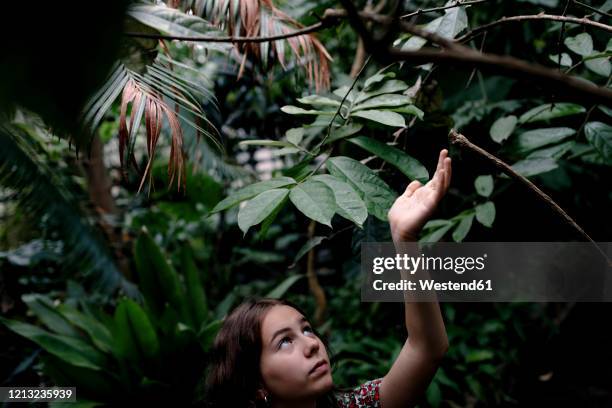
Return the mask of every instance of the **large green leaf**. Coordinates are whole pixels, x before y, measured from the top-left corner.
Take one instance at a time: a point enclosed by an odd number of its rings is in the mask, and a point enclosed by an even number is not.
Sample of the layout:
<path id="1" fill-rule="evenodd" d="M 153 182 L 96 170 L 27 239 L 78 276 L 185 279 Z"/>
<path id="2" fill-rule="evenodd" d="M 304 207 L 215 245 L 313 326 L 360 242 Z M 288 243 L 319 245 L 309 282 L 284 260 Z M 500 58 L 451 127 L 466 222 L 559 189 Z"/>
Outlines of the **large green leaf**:
<path id="1" fill-rule="evenodd" d="M 140 351 L 145 358 L 151 359 L 157 357 L 160 351 L 160 344 L 154 327 L 146 313 L 140 306 L 140 305 L 130 299 L 124 299 L 122 302 L 126 308 L 130 326 L 131 328 L 130 332 L 134 339 Z"/>
<path id="2" fill-rule="evenodd" d="M 147 262 L 141 265 L 138 271 L 140 279 L 148 282 L 146 287 L 158 287 L 161 291 L 160 298 L 151 299 L 150 294 L 147 298 L 147 303 L 154 303 L 150 306 L 159 314 L 160 305 L 162 311 L 166 302 L 178 313 L 183 322 L 188 322 L 189 316 L 189 309 L 186 302 L 184 290 L 177 273 L 173 267 L 168 262 L 168 258 L 146 230 L 147 229 L 143 229 L 137 239 L 136 248 L 142 252 L 140 256 L 146 257 Z M 151 274 L 151 276 L 144 278 L 147 274 Z M 159 303 L 157 306 L 153 305 Z"/>
<path id="3" fill-rule="evenodd" d="M 411 98 L 405 95 L 399 94 L 386 94 L 377 96 L 367 100 L 357 105 L 353 106 L 352 111 L 356 111 L 366 109 L 376 108 L 383 107 L 396 107 L 411 104 L 412 100 Z"/>
<path id="4" fill-rule="evenodd" d="M 493 177 L 490 175 L 481 175 L 476 178 L 474 183 L 475 187 L 478 194 L 484 197 L 489 197 L 493 190 L 494 186 Z"/>
<path id="5" fill-rule="evenodd" d="M 487 227 L 491 227 L 495 219 L 496 212 L 494 202 L 488 201 L 475 207 L 475 211 L 476 219 L 483 225 Z"/>
<path id="6" fill-rule="evenodd" d="M 364 136 L 359 136 L 348 139 L 348 141 L 359 146 L 367 151 L 376 155 L 385 161 L 393 165 L 412 180 L 417 180 L 424 184 L 429 180 L 429 175 L 427 169 L 416 159 L 402 151 L 381 141 Z"/>
<path id="7" fill-rule="evenodd" d="M 612 65 L 610 62 L 610 58 L 608 55 L 607 57 L 593 58 L 585 59 L 584 62 L 585 65 L 588 69 L 597 74 L 605 77 L 609 77 L 612 71 Z"/>
<path id="8" fill-rule="evenodd" d="M 106 353 L 112 352 L 112 337 L 108 328 L 98 320 L 86 314 L 82 313 L 76 309 L 65 304 L 60 304 L 57 309 L 62 315 L 74 325 L 87 333 L 92 343 L 100 350 Z"/>
<path id="9" fill-rule="evenodd" d="M 361 111 L 351 112 L 351 116 L 363 118 L 383 124 L 388 126 L 397 127 L 405 127 L 405 121 L 403 117 L 399 114 L 395 112 L 378 110 L 363 110 Z"/>
<path id="10" fill-rule="evenodd" d="M 515 163 L 511 166 L 513 170 L 525 177 L 529 177 L 556 169 L 558 166 L 557 162 L 551 158 L 530 158 L 521 160 Z M 504 174 L 502 177 L 507 178 Z"/>
<path id="11" fill-rule="evenodd" d="M 296 106 L 290 105 L 285 106 L 281 107 L 281 111 L 288 114 L 295 115 L 327 115 L 331 116 L 335 114 L 335 110 L 324 111 L 318 110 L 307 110 Z"/>
<path id="12" fill-rule="evenodd" d="M 316 236 L 309 239 L 300 249 L 294 258 L 293 262 L 290 266 L 290 268 L 294 267 L 301 258 L 305 255 L 312 249 L 321 244 L 321 243 L 328 238 L 324 236 Z M 367 217 L 367 211 L 366 214 Z"/>
<path id="13" fill-rule="evenodd" d="M 79 331 L 73 327 L 70 323 L 56 308 L 48 297 L 38 294 L 25 294 L 21 298 L 28 307 L 43 323 L 49 329 L 58 334 L 65 335 L 71 337 L 80 337 Z"/>
<path id="14" fill-rule="evenodd" d="M 520 116 L 518 123 L 528 123 L 553 119 L 556 118 L 583 113 L 587 110 L 583 106 L 570 103 L 557 103 L 553 104 L 544 104 L 531 109 Z"/>
<path id="15" fill-rule="evenodd" d="M 327 106 L 336 107 L 336 108 L 340 106 L 340 101 L 338 100 L 325 97 L 318 95 L 309 95 L 304 97 L 296 99 L 301 103 L 316 106 Z"/>
<path id="16" fill-rule="evenodd" d="M 586 33 L 581 33 L 574 37 L 567 37 L 564 41 L 565 45 L 572 51 L 582 56 L 587 56 L 593 53 L 593 42 L 590 34 Z"/>
<path id="17" fill-rule="evenodd" d="M 462 217 L 452 234 L 452 237 L 455 242 L 462 242 L 467 235 L 471 228 L 473 220 L 475 213 L 471 213 L 463 217 Z"/>
<path id="18" fill-rule="evenodd" d="M 509 115 L 511 116 L 502 117 L 496 120 L 492 125 L 489 132 L 490 136 L 495 142 L 500 143 L 507 139 L 511 135 L 515 128 L 517 123 L 517 117 L 513 115 Z"/>
<path id="19" fill-rule="evenodd" d="M 359 93 L 353 104 L 360 104 L 366 100 L 382 94 L 390 94 L 394 93 L 401 92 L 409 88 L 408 84 L 402 81 L 398 80 L 390 80 L 382 83 L 382 85 L 376 89 L 365 92 Z"/>
<path id="20" fill-rule="evenodd" d="M 194 262 L 191 250 L 187 245 L 181 250 L 181 265 L 185 278 L 186 292 L 191 311 L 193 317 L 194 327 L 198 327 L 207 319 L 208 313 L 208 307 L 206 299 L 206 295 L 200 276 L 199 272 Z"/>
<path id="21" fill-rule="evenodd" d="M 290 177 L 278 177 L 273 179 L 252 184 L 233 193 L 217 204 L 211 212 L 213 213 L 227 209 L 243 201 L 251 198 L 265 191 L 272 189 L 288 186 L 296 183 L 296 180 Z"/>
<path id="22" fill-rule="evenodd" d="M 245 235 L 250 227 L 260 223 L 271 214 L 279 209 L 284 203 L 289 193 L 289 189 L 270 189 L 259 194 L 247 202 L 245 206 L 240 209 L 238 215 L 237 219 L 239 227 Z"/>
<path id="23" fill-rule="evenodd" d="M 332 175 L 350 184 L 358 193 L 364 201 L 369 212 L 381 220 L 386 222 L 388 212 L 395 200 L 396 196 L 392 189 L 369 168 L 356 160 L 346 157 L 338 156 L 330 158 L 327 162 L 327 168 Z"/>
<path id="24" fill-rule="evenodd" d="M 531 130 L 523 133 L 519 135 L 517 142 L 518 152 L 527 152 L 549 144 L 556 143 L 561 141 L 577 133 L 574 129 L 563 127 L 557 128 L 547 128 Z"/>
<path id="25" fill-rule="evenodd" d="M 367 209 L 365 204 L 356 191 L 347 183 L 331 175 L 324 174 L 315 176 L 311 179 L 325 183 L 334 192 L 335 200 L 337 206 L 336 210 L 338 214 L 361 227 L 367 218 Z"/>
<path id="26" fill-rule="evenodd" d="M 612 126 L 601 122 L 589 122 L 585 125 L 584 132 L 585 130 L 585 135 L 590 144 L 594 147 L 607 162 L 612 162 Z"/>
<path id="27" fill-rule="evenodd" d="M 333 191 L 325 184 L 315 180 L 308 180 L 292 188 L 289 196 L 292 203 L 306 216 L 318 222 L 331 227 L 331 220 L 335 212 L 336 205 Z"/>
<path id="28" fill-rule="evenodd" d="M 268 298 L 278 299 L 283 297 L 286 293 L 299 279 L 303 277 L 303 275 L 290 275 L 282 282 L 276 287 L 268 293 L 265 297 Z"/>
<path id="29" fill-rule="evenodd" d="M 21 322 L 0 317 L 0 322 L 6 325 L 12 331 L 36 343 L 46 351 L 67 362 L 75 366 L 87 368 L 94 370 L 100 370 L 105 366 L 106 360 L 105 356 L 99 351 L 94 348 L 88 343 L 82 340 L 65 336 L 52 334 L 36 326 Z"/>
<path id="30" fill-rule="evenodd" d="M 348 137 L 353 135 L 359 132 L 363 128 L 362 124 L 351 123 L 331 130 L 330 135 L 325 141 L 325 145 L 326 144 Z"/>

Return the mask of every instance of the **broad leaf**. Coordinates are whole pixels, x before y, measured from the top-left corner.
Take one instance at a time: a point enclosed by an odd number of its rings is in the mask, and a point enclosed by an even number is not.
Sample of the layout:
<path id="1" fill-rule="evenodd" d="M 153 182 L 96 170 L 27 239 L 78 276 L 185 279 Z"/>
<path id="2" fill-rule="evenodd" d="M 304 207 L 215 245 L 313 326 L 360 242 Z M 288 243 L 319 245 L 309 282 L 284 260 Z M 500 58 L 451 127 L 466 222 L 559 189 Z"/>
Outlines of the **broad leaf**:
<path id="1" fill-rule="evenodd" d="M 247 202 L 247 204 L 239 210 L 237 219 L 239 227 L 243 232 L 246 235 L 250 227 L 259 224 L 267 217 L 281 207 L 289 194 L 289 189 L 272 189 L 263 192 Z"/>
<path id="2" fill-rule="evenodd" d="M 587 110 L 584 107 L 576 104 L 568 103 L 557 103 L 553 104 L 545 104 L 534 108 L 521 115 L 519 119 L 519 123 L 529 123 L 539 121 L 548 120 L 560 117 L 568 116 L 583 113 Z"/>
<path id="3" fill-rule="evenodd" d="M 477 221 L 483 225 L 487 227 L 491 227 L 494 221 L 496 213 L 494 203 L 490 201 L 479 205 L 475 207 L 475 213 Z"/>
<path id="4" fill-rule="evenodd" d="M 593 44 L 592 37 L 587 33 L 581 33 L 574 37 L 567 37 L 564 41 L 565 45 L 572 51 L 582 56 L 588 56 L 592 54 L 593 50 Z"/>
<path id="5" fill-rule="evenodd" d="M 237 191 L 224 199 L 215 206 L 211 212 L 213 213 L 227 209 L 243 201 L 251 198 L 265 191 L 277 188 L 288 186 L 297 183 L 292 177 L 279 177 L 273 179 L 259 182 L 252 184 Z"/>
<path id="6" fill-rule="evenodd" d="M 412 180 L 418 180 L 424 184 L 429 180 L 429 175 L 427 170 L 419 161 L 400 150 L 375 139 L 364 136 L 352 137 L 348 141 L 359 146 L 368 151 L 376 155 L 385 161 L 393 165 Z"/>
<path id="7" fill-rule="evenodd" d="M 327 115 L 331 116 L 335 114 L 335 111 L 308 110 L 298 107 L 291 105 L 287 105 L 282 107 L 281 106 L 281 111 L 288 114 L 297 115 L 301 114 L 308 115 Z"/>
<path id="8" fill-rule="evenodd" d="M 398 94 L 385 94 L 383 95 L 377 96 L 367 100 L 355 106 L 353 106 L 352 111 L 374 108 L 383 107 L 394 107 L 406 105 L 411 104 L 412 100 L 410 97 L 404 95 Z"/>
<path id="9" fill-rule="evenodd" d="M 518 137 L 517 143 L 519 152 L 527 152 L 546 145 L 559 142 L 575 134 L 576 130 L 569 128 L 561 127 L 559 128 L 547 128 L 531 130 L 523 133 Z"/>
<path id="10" fill-rule="evenodd" d="M 364 201 L 369 212 L 381 220 L 387 222 L 387 214 L 395 199 L 396 195 L 391 188 L 370 169 L 361 163 L 348 157 L 339 156 L 330 158 L 327 162 L 327 168 L 332 175 L 348 183 L 354 188 Z"/>
<path id="11" fill-rule="evenodd" d="M 317 95 L 309 95 L 304 97 L 296 99 L 299 103 L 306 104 L 316 106 L 327 106 L 336 107 L 336 108 L 340 106 L 340 101 L 338 100 L 325 97 Z"/>
<path id="12" fill-rule="evenodd" d="M 531 158 L 518 161 L 511 166 L 513 170 L 525 177 L 528 177 L 547 172 L 556 169 L 558 166 L 557 162 L 553 159 L 549 158 L 537 158 L 535 159 Z M 504 174 L 501 176 L 505 178 L 509 177 Z"/>
<path id="13" fill-rule="evenodd" d="M 326 139 L 325 144 L 327 144 L 335 141 L 341 139 L 351 136 L 359 132 L 363 128 L 362 124 L 351 123 L 351 124 L 342 126 L 338 128 L 334 128 L 330 133 L 330 136 Z"/>
<path id="14" fill-rule="evenodd" d="M 602 58 L 585 59 L 584 63 L 587 68 L 593 72 L 597 74 L 605 77 L 609 77 L 612 71 L 612 65 L 610 62 L 609 57 L 600 57 Z"/>
<path id="15" fill-rule="evenodd" d="M 502 117 L 496 120 L 491 127 L 489 132 L 492 139 L 493 140 L 498 143 L 501 143 L 511 135 L 515 128 L 517 123 L 517 116 L 511 115 L 506 117 Z"/>
<path id="16" fill-rule="evenodd" d="M 473 213 L 462 217 L 460 221 L 455 229 L 452 234 L 452 237 L 455 242 L 462 242 L 467 235 L 471 228 L 473 219 L 475 214 Z"/>
<path id="17" fill-rule="evenodd" d="M 383 124 L 388 126 L 397 127 L 405 127 L 405 121 L 403 117 L 399 114 L 394 112 L 377 110 L 362 110 L 364 111 L 351 112 L 351 116 L 363 118 Z"/>
<path id="18" fill-rule="evenodd" d="M 481 175 L 476 178 L 474 183 L 475 187 L 478 194 L 484 197 L 489 197 L 493 190 L 494 186 L 493 177 L 490 175 Z"/>
<path id="19" fill-rule="evenodd" d="M 588 122 L 585 126 L 585 135 L 590 144 L 591 144 L 607 162 L 612 162 L 612 126 L 601 122 Z"/>
<path id="20" fill-rule="evenodd" d="M 326 184 L 316 181 L 307 180 L 306 182 L 299 184 L 291 189 L 289 197 L 292 203 L 305 215 L 310 218 L 331 228 L 331 220 L 335 212 L 336 204 L 333 192 Z"/>
<path id="21" fill-rule="evenodd" d="M 365 204 L 356 191 L 347 183 L 331 175 L 316 175 L 311 179 L 324 183 L 333 191 L 337 207 L 336 212 L 343 217 L 353 222 L 361 228 L 367 217 L 367 209 Z"/>

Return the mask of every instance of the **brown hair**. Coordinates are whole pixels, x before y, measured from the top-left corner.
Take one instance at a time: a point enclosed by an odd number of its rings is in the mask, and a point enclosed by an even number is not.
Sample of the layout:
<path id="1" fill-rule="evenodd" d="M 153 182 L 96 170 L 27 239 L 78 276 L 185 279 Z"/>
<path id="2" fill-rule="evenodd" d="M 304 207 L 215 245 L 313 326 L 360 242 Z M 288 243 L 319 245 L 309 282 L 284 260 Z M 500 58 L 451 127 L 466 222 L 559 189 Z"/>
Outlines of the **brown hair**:
<path id="1" fill-rule="evenodd" d="M 265 406 L 264 402 L 256 399 L 256 392 L 261 387 L 262 381 L 260 372 L 261 342 L 261 323 L 267 311 L 273 306 L 284 305 L 292 307 L 305 315 L 301 309 L 289 301 L 274 299 L 265 298 L 261 299 L 249 299 L 238 306 L 228 315 L 215 339 L 211 354 L 210 367 L 206 382 L 206 399 L 209 407 L 257 408 Z M 317 403 L 317 407 L 336 407 L 332 391 Z"/>

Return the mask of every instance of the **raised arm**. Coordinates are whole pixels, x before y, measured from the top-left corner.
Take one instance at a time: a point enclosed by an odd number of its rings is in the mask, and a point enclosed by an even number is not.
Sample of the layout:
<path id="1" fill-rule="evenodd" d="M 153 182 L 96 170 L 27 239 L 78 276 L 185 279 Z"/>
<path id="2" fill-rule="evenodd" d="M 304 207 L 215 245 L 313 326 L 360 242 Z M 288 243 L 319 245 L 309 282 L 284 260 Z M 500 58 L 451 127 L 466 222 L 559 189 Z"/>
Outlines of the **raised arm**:
<path id="1" fill-rule="evenodd" d="M 381 383 L 380 396 L 382 408 L 403 408 L 415 406 L 423 396 L 435 373 L 441 360 L 448 348 L 448 339 L 438 302 L 412 302 L 408 300 L 405 303 L 405 320 L 408 336 L 401 351 L 393 365 Z M 445 148 L 440 153 L 436 172 L 430 181 L 424 185 L 417 181 L 410 183 L 405 191 L 395 202 L 388 214 L 391 232 L 397 251 L 406 252 L 416 255 L 418 250 L 416 239 L 418 233 L 430 217 L 449 186 L 451 177 L 451 160 L 448 156 L 448 152 Z"/>

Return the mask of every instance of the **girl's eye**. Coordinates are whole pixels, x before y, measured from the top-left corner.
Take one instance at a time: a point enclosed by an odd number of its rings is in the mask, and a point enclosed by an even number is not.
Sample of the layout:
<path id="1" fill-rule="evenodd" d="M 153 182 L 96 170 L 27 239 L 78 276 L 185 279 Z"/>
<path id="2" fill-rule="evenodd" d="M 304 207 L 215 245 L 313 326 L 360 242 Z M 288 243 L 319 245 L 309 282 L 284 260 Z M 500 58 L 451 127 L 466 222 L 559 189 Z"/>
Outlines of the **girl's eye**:
<path id="1" fill-rule="evenodd" d="M 307 332 L 311 334 L 315 334 L 314 333 L 313 329 L 309 326 L 307 326 L 302 330 L 305 332 Z"/>
<path id="2" fill-rule="evenodd" d="M 291 338 L 287 336 L 285 336 L 280 340 L 278 344 L 278 348 L 280 348 L 286 344 L 290 344 L 291 342 Z"/>

